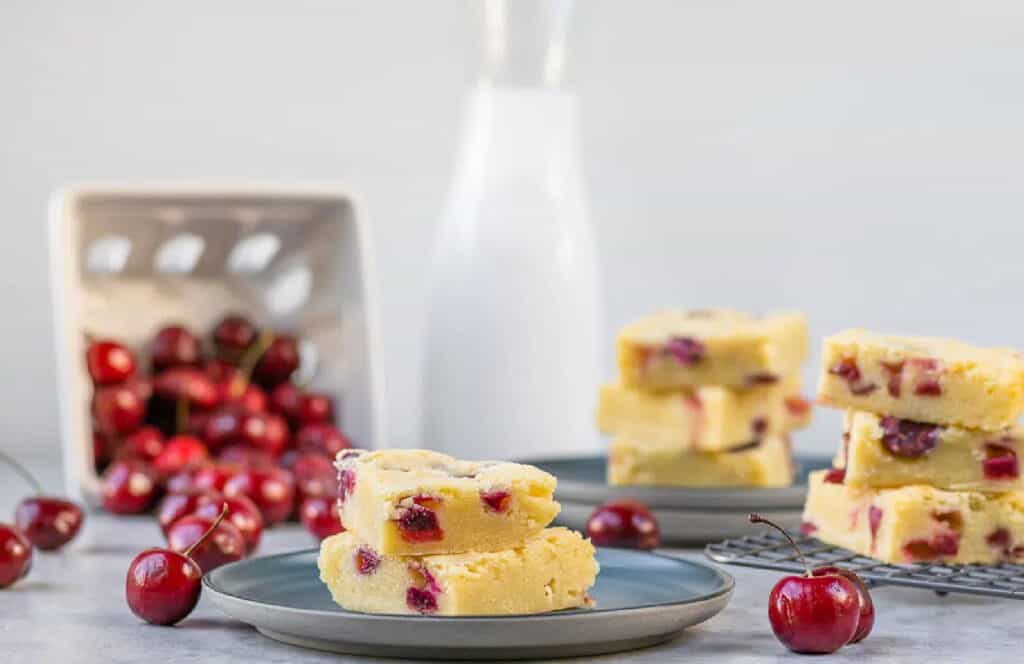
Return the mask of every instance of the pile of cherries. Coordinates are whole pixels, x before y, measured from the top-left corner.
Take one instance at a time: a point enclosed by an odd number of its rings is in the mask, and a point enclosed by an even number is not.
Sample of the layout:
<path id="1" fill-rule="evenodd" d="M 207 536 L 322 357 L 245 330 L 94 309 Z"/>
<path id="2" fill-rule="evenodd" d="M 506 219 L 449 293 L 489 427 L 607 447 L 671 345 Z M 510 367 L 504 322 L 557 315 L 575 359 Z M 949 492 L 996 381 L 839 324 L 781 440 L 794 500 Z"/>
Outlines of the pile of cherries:
<path id="1" fill-rule="evenodd" d="M 214 328 L 205 342 L 183 325 L 167 325 L 158 331 L 148 348 L 148 368 L 129 347 L 112 339 L 90 339 L 85 361 L 94 385 L 92 404 L 94 460 L 102 476 L 102 504 L 114 514 L 140 514 L 156 508 L 157 518 L 172 550 L 182 552 L 197 542 L 226 505 L 226 515 L 202 544 L 191 551 L 191 558 L 205 571 L 252 553 L 258 546 L 263 529 L 296 516 L 320 539 L 343 530 L 334 505 L 337 479 L 332 460 L 338 451 L 352 447 L 348 438 L 337 428 L 334 402 L 327 394 L 303 389 L 291 380 L 301 364 L 296 337 L 262 330 L 242 315 L 227 315 Z"/>
<path id="2" fill-rule="evenodd" d="M 39 482 L 20 464 L 12 458 L 0 452 L 0 460 L 20 475 L 33 488 L 33 495 L 22 500 L 16 507 L 13 524 L 0 523 L 0 588 L 6 587 L 25 577 L 30 571 L 33 558 L 33 548 L 43 551 L 54 551 L 60 549 L 77 535 L 84 520 L 83 510 L 75 503 L 63 498 L 45 495 Z"/>

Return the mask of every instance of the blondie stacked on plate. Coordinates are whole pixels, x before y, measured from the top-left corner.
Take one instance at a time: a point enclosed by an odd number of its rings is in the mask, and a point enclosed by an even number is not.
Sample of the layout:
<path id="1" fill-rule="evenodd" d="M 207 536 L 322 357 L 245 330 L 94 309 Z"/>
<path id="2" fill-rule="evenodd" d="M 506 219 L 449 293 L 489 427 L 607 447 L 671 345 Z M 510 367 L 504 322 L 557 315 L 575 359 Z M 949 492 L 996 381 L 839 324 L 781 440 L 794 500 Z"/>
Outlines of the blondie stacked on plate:
<path id="1" fill-rule="evenodd" d="M 936 562 L 979 563 L 1024 559 L 1024 490 L 1019 463 L 1024 431 L 1016 422 L 1024 408 L 1024 357 L 1013 348 L 977 349 L 953 340 L 888 336 L 852 329 L 825 339 L 818 403 L 846 409 L 843 443 L 832 469 L 812 474 L 804 518 L 804 531 L 820 539 L 890 563 Z"/>
<path id="2" fill-rule="evenodd" d="M 320 574 L 336 602 L 348 609 L 373 613 L 456 615 L 482 615 L 538 613 L 588 605 L 588 592 L 598 573 L 593 546 L 578 534 L 565 528 L 546 528 L 561 508 L 553 498 L 556 478 L 532 466 L 511 463 L 461 461 L 440 453 L 421 450 L 390 450 L 371 452 L 344 450 L 335 461 L 339 472 L 338 510 L 347 531 L 324 540 L 318 561 Z"/>
<path id="3" fill-rule="evenodd" d="M 609 452 L 608 481 L 613 485 L 648 484 L 684 486 L 788 486 L 793 480 L 793 465 L 788 433 L 810 419 L 810 403 L 800 396 L 798 371 L 808 348 L 806 321 L 801 314 L 782 314 L 760 317 L 729 310 L 695 310 L 683 312 L 662 312 L 633 323 L 621 330 L 617 342 L 620 383 L 601 387 L 597 417 L 598 429 L 613 436 Z"/>

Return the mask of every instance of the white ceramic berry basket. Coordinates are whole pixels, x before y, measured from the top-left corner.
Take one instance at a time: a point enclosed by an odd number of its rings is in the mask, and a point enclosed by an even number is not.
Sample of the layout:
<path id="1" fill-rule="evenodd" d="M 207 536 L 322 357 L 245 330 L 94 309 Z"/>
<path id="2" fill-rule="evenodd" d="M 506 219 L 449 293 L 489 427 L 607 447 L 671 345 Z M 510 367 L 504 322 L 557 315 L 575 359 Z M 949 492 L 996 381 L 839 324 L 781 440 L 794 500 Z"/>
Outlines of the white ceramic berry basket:
<path id="1" fill-rule="evenodd" d="M 379 382 L 370 363 L 375 356 L 375 299 L 372 295 L 371 260 L 363 211 L 351 195 L 339 189 L 291 187 L 80 186 L 56 191 L 50 205 L 50 250 L 62 442 L 67 493 L 95 504 L 99 494 L 99 479 L 93 467 L 90 404 L 92 387 L 84 361 L 85 335 L 116 337 L 145 355 L 145 346 L 162 324 L 179 321 L 203 335 L 227 312 L 248 313 L 257 323 L 293 332 L 300 341 L 302 360 L 298 378 L 336 397 L 342 429 L 361 447 L 376 447 L 385 440 Z"/>

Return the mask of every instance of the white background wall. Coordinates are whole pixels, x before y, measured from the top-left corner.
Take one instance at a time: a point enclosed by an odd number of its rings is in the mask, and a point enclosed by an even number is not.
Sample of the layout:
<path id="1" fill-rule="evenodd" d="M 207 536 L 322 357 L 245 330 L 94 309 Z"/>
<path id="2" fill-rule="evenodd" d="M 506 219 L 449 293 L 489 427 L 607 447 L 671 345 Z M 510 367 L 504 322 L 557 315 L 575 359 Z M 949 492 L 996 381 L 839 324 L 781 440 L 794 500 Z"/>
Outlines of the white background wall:
<path id="1" fill-rule="evenodd" d="M 607 371 L 611 376 L 613 330 L 632 317 L 663 306 L 729 305 L 754 309 L 800 308 L 809 312 L 815 337 L 849 326 L 960 336 L 979 343 L 1020 345 L 1024 180 L 1024 5 L 1017 2 L 631 2 L 581 2 L 571 36 L 567 78 L 581 94 L 585 165 L 605 284 Z M 72 180 L 342 180 L 364 194 L 372 217 L 384 354 L 381 359 L 392 430 L 401 443 L 415 443 L 427 244 L 436 226 L 454 157 L 463 96 L 479 65 L 478 11 L 471 1 L 270 1 L 8 0 L 0 4 L 0 305 L 3 335 L 0 339 L 0 445 L 30 448 L 56 446 L 57 432 L 44 210 L 49 191 Z M 831 450 L 838 438 L 838 417 L 828 412 L 797 442 L 806 449 Z"/>

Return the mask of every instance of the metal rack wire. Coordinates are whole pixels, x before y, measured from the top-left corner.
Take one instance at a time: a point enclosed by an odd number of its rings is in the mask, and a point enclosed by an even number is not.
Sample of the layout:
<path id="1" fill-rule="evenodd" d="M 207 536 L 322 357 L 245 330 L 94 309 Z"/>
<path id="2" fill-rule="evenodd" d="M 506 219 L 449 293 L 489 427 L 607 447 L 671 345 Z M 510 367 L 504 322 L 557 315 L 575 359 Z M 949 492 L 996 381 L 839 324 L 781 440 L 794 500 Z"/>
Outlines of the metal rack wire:
<path id="1" fill-rule="evenodd" d="M 833 565 L 853 570 L 871 585 L 893 585 L 931 590 L 940 593 L 952 592 L 1020 599 L 1024 599 L 1024 565 L 1003 564 L 995 565 L 940 565 L 925 563 L 906 565 L 890 565 L 804 535 L 791 533 L 805 556 L 812 566 Z M 765 533 L 726 540 L 705 546 L 705 556 L 718 563 L 776 570 L 800 572 L 804 569 L 788 542 L 778 532 Z"/>

